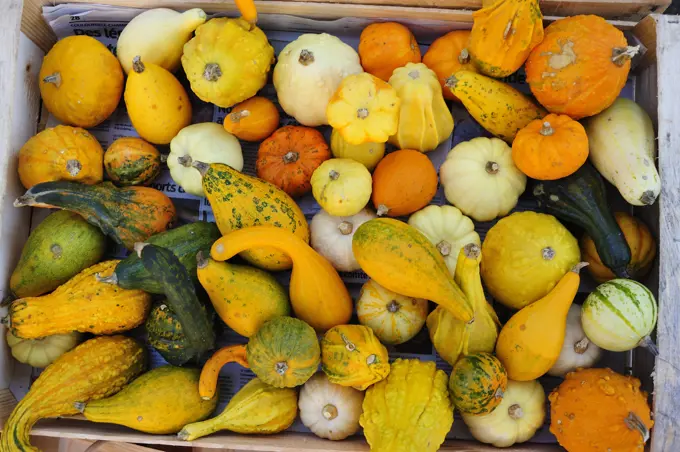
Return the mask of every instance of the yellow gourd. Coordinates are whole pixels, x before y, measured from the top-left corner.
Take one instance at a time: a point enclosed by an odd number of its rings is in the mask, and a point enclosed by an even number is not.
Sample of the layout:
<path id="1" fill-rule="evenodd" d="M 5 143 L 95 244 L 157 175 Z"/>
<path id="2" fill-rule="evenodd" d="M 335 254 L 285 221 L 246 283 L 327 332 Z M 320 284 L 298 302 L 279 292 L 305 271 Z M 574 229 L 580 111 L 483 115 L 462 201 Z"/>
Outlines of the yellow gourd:
<path id="1" fill-rule="evenodd" d="M 330 145 L 333 156 L 340 159 L 352 159 L 364 165 L 371 172 L 383 157 L 385 153 L 385 143 L 366 142 L 358 145 L 353 145 L 347 142 L 339 131 L 333 129 L 331 136 Z"/>
<path id="2" fill-rule="evenodd" d="M 580 281 L 579 271 L 588 263 L 579 263 L 572 268 L 546 296 L 517 312 L 502 328 L 496 347 L 496 355 L 506 368 L 509 379 L 519 381 L 531 381 L 543 375 L 552 367 L 559 357 L 566 333 L 567 315 L 578 289 Z"/>
<path id="3" fill-rule="evenodd" d="M 365 207 L 369 200 L 372 192 L 372 179 L 371 175 L 365 166 L 353 160 L 344 158 L 335 158 L 324 161 L 314 172 L 311 178 L 312 192 L 315 199 L 324 210 L 334 216 L 352 216 L 358 213 Z"/>
<path id="4" fill-rule="evenodd" d="M 128 75 L 124 97 L 128 114 L 135 129 L 142 138 L 154 144 L 168 144 L 182 128 L 191 123 L 192 107 L 186 92 L 177 79 L 169 72 L 161 67 L 151 63 L 143 63 L 140 57 L 135 57 L 133 61 L 133 69 Z"/>

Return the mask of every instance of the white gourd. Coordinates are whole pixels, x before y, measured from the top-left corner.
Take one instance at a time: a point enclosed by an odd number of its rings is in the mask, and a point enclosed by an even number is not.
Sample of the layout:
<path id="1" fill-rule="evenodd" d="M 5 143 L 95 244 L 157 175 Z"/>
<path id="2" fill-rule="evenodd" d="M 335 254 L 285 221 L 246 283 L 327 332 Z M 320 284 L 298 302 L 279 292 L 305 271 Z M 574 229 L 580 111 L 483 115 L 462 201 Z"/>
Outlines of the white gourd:
<path id="1" fill-rule="evenodd" d="M 354 256 L 352 248 L 352 240 L 355 230 L 364 223 L 377 217 L 373 212 L 368 209 L 364 209 L 352 216 L 332 216 L 322 209 L 315 215 L 310 223 L 311 242 L 312 248 L 329 261 L 338 271 L 355 271 L 361 269 Z"/>
<path id="2" fill-rule="evenodd" d="M 78 332 L 48 336 L 40 339 L 28 339 L 18 338 L 8 331 L 6 338 L 9 347 L 10 347 L 12 355 L 17 361 L 27 364 L 33 367 L 42 368 L 46 367 L 62 355 L 75 347 L 80 342 L 82 335 Z"/>
<path id="3" fill-rule="evenodd" d="M 567 316 L 567 325 L 564 343 L 557 361 L 548 372 L 550 376 L 563 377 L 568 373 L 574 371 L 578 368 L 590 368 L 597 362 L 600 357 L 602 352 L 601 348 L 596 345 L 589 340 L 584 331 L 581 324 L 581 307 L 572 303 Z"/>

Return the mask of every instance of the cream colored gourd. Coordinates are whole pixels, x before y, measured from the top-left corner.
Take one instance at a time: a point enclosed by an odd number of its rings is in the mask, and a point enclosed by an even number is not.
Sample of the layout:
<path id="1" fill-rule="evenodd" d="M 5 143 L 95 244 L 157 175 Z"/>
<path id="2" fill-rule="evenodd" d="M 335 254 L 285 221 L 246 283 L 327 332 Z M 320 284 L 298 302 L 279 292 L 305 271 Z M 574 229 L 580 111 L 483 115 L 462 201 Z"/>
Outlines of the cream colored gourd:
<path id="1" fill-rule="evenodd" d="M 329 261 L 336 270 L 349 272 L 360 270 L 360 266 L 354 257 L 352 249 L 352 237 L 357 228 L 365 222 L 377 217 L 375 213 L 367 209 L 364 209 L 352 216 L 332 216 L 322 209 L 310 221 L 311 245 L 314 250 Z"/>
<path id="2" fill-rule="evenodd" d="M 508 214 L 516 205 L 519 197 L 526 189 L 526 177 L 515 165 L 512 159 L 512 150 L 504 141 L 497 138 L 478 137 L 457 145 L 449 152 L 445 161 L 440 168 L 440 181 L 444 189 L 446 199 L 464 214 L 477 221 L 489 221 Z"/>
<path id="3" fill-rule="evenodd" d="M 403 67 L 395 69 L 389 80 L 390 85 L 394 87 L 401 102 L 399 117 L 399 124 L 397 133 L 389 138 L 389 142 L 401 149 L 414 149 L 424 152 L 432 151 L 442 142 L 450 136 L 454 128 L 454 122 L 449 108 L 444 101 L 441 86 L 435 73 L 424 64 L 420 63 L 408 63 Z"/>
<path id="4" fill-rule="evenodd" d="M 474 223 L 456 207 L 446 205 L 442 206 L 430 205 L 411 215 L 407 223 L 414 227 L 424 234 L 443 256 L 451 275 L 455 275 L 456 266 L 460 250 L 466 245 L 470 243 L 481 245 L 480 237 L 474 229 Z"/>
<path id="5" fill-rule="evenodd" d="M 132 69 L 132 61 L 135 56 L 141 56 L 142 60 L 148 63 L 153 63 L 171 72 L 176 71 L 180 65 L 184 44 L 191 39 L 196 28 L 205 22 L 207 17 L 205 12 L 199 8 L 191 9 L 181 13 L 167 8 L 157 8 L 145 11 L 135 17 L 125 26 L 117 42 L 116 54 L 125 72 L 129 73 Z"/>
<path id="6" fill-rule="evenodd" d="M 319 372 L 312 377 L 302 386 L 298 402 L 301 422 L 319 437 L 332 440 L 341 440 L 356 433 L 359 428 L 359 418 L 362 412 L 362 405 L 364 397 L 364 393 L 351 387 L 331 383 L 323 372 Z"/>
<path id="7" fill-rule="evenodd" d="M 361 211 L 369 201 L 372 191 L 372 178 L 370 172 L 361 164 L 353 160 L 333 158 L 323 162 L 314 172 L 311 179 L 312 191 L 314 198 L 325 211 L 334 216 L 352 216 Z"/>
<path id="8" fill-rule="evenodd" d="M 52 335 L 39 339 L 25 339 L 16 337 L 8 329 L 6 338 L 13 357 L 18 361 L 29 365 L 33 367 L 42 368 L 46 367 L 59 357 L 75 347 L 80 341 L 82 337 L 81 333 L 76 332 L 65 334 Z"/>
<path id="9" fill-rule="evenodd" d="M 191 166 L 194 161 L 207 163 L 223 163 L 238 171 L 243 170 L 243 158 L 241 146 L 238 139 L 227 131 L 219 124 L 210 122 L 193 124 L 182 129 L 172 140 L 170 144 L 171 151 L 167 159 L 167 164 L 173 179 L 187 192 L 196 196 L 205 197 L 202 185 L 202 177 L 199 171 Z"/>
<path id="10" fill-rule="evenodd" d="M 385 143 L 368 142 L 357 145 L 352 145 L 345 140 L 342 135 L 337 129 L 333 129 L 331 136 L 330 145 L 332 153 L 335 158 L 342 158 L 351 159 L 363 164 L 371 172 L 385 155 Z"/>
<path id="11" fill-rule="evenodd" d="M 548 372 L 548 375 L 564 378 L 567 373 L 574 371 L 579 368 L 590 368 L 597 362 L 601 355 L 602 350 L 588 339 L 581 325 L 581 307 L 577 305 L 572 304 L 569 310 L 567 318 L 567 327 L 564 342 L 558 359 Z"/>
<path id="12" fill-rule="evenodd" d="M 657 154 L 654 128 L 651 118 L 640 106 L 633 101 L 625 98 L 618 98 L 611 106 L 599 114 L 588 119 L 585 124 L 590 148 L 590 159 L 601 174 L 616 187 L 627 202 L 636 206 L 652 205 L 660 193 L 661 183 L 655 164 Z"/>
<path id="13" fill-rule="evenodd" d="M 334 36 L 322 32 L 322 34 L 303 34 L 284 48 L 278 56 L 278 61 L 274 69 L 273 80 L 279 102 L 283 110 L 303 125 L 316 126 L 327 124 L 326 111 L 329 101 L 342 81 L 346 76 L 363 72 L 358 55 L 354 49 Z"/>

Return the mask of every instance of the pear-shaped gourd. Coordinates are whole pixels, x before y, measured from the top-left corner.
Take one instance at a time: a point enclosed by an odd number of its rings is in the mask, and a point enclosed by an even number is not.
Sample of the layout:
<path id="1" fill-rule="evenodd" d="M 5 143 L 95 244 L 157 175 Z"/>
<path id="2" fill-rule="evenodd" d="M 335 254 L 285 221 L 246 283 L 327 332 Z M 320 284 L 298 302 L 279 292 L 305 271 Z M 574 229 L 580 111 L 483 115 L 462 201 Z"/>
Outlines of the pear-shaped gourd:
<path id="1" fill-rule="evenodd" d="M 517 312 L 502 328 L 496 347 L 496 355 L 506 368 L 509 379 L 519 381 L 531 381 L 543 375 L 552 367 L 559 357 L 565 337 L 568 312 L 578 290 L 580 280 L 579 271 L 588 263 L 579 263 L 572 268 L 547 295 Z"/>

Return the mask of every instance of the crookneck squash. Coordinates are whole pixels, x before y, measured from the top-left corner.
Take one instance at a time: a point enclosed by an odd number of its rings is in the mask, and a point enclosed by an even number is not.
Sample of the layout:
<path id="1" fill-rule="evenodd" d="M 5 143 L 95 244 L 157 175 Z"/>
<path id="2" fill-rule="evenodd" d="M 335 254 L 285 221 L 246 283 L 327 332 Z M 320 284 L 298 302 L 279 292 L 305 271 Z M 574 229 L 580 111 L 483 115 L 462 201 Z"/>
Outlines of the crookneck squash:
<path id="1" fill-rule="evenodd" d="M 147 360 L 144 347 L 134 339 L 118 335 L 97 337 L 89 340 L 63 355 L 45 369 L 31 386 L 29 392 L 16 406 L 5 423 L 0 440 L 0 449 L 4 451 L 37 451 L 30 443 L 29 433 L 34 424 L 40 419 L 61 416 L 78 414 L 75 403 L 100 399 L 116 393 L 145 369 Z"/>
<path id="2" fill-rule="evenodd" d="M 309 228 L 303 213 L 293 199 L 282 190 L 267 182 L 241 173 L 224 164 L 213 164 L 209 165 L 195 161 L 193 166 L 201 172 L 204 192 L 211 205 L 217 225 L 223 235 L 242 228 L 259 225 L 269 225 L 289 231 L 306 244 L 309 240 Z M 293 262 L 286 252 L 266 246 L 243 248 L 242 256 L 252 264 L 270 271 L 290 269 Z"/>
<path id="3" fill-rule="evenodd" d="M 288 231 L 270 226 L 247 227 L 233 232 L 216 241 L 211 250 L 211 257 L 218 261 L 228 260 L 239 252 L 253 248 L 267 246 L 284 252 L 293 260 L 289 296 L 295 316 L 311 325 L 316 330 L 325 331 L 337 325 L 347 324 L 353 311 L 352 300 L 343 282 L 331 264 L 303 241 Z"/>
<path id="4" fill-rule="evenodd" d="M 481 352 L 463 357 L 454 365 L 449 381 L 449 391 L 453 404 L 461 413 L 478 415 L 492 412 L 501 402 L 508 383 L 508 379 L 505 369 L 499 360 L 490 353 Z"/>
<path id="5" fill-rule="evenodd" d="M 37 207 L 58 208 L 78 213 L 93 225 L 97 226 L 117 243 L 131 250 L 135 242 L 143 241 L 155 234 L 166 230 L 175 218 L 175 208 L 171 200 L 160 191 L 146 187 L 132 187 L 116 188 L 110 181 L 91 186 L 65 181 L 43 183 L 36 185 L 14 201 L 14 207 L 32 206 Z"/>
<path id="6" fill-rule="evenodd" d="M 600 258 L 605 265 L 611 269 L 616 276 L 626 278 L 630 276 L 628 270 L 631 259 L 631 251 L 622 231 L 610 210 L 606 195 L 606 191 L 603 179 L 591 164 L 587 163 L 573 174 L 560 180 L 539 182 L 534 186 L 533 193 L 541 206 L 548 212 L 563 220 L 581 227 L 590 235 Z"/>

